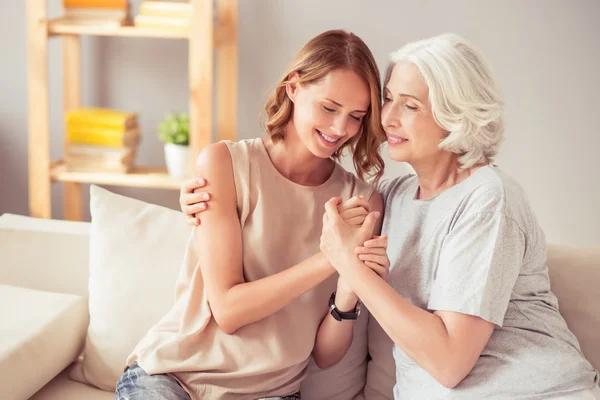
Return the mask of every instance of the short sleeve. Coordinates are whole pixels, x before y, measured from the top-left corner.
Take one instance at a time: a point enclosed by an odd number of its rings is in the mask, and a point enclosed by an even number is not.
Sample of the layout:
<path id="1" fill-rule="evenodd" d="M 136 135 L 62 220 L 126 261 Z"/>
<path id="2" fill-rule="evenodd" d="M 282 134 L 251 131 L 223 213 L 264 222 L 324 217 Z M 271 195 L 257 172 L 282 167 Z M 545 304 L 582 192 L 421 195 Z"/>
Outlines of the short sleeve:
<path id="1" fill-rule="evenodd" d="M 522 266 L 526 242 L 526 237 L 515 221 L 509 218 L 502 212 L 486 212 L 462 216 L 443 241 L 436 273 L 430 295 L 428 306 L 430 310 L 457 312 L 480 317 L 501 327 L 511 295 Z"/>
<path id="2" fill-rule="evenodd" d="M 387 198 L 392 187 L 393 180 L 389 179 L 383 179 L 378 183 L 377 187 L 377 191 L 381 194 L 384 203 L 387 203 Z"/>

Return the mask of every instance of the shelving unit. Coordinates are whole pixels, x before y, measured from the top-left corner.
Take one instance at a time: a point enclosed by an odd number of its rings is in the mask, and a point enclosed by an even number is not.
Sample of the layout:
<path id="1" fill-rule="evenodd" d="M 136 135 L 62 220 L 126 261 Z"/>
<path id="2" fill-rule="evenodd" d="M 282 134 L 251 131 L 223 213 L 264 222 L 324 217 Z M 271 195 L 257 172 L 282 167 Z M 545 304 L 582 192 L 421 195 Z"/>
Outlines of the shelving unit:
<path id="1" fill-rule="evenodd" d="M 188 31 L 180 30 L 152 29 L 143 28 L 132 26 L 108 27 L 84 25 L 69 23 L 71 22 L 59 18 L 47 21 L 48 33 L 50 37 L 58 35 L 83 35 L 106 36 L 139 37 L 179 39 L 188 39 L 189 35 Z"/>
<path id="2" fill-rule="evenodd" d="M 29 159 L 29 208 L 31 217 L 51 218 L 51 184 L 57 182 L 62 182 L 64 186 L 64 219 L 83 220 L 82 184 L 87 183 L 161 189 L 178 189 L 181 182 L 169 176 L 164 168 L 137 166 L 129 174 L 68 172 L 62 160 L 51 161 L 50 156 L 49 91 L 48 76 L 48 41 L 55 37 L 61 40 L 63 56 L 63 112 L 81 107 L 81 35 L 118 37 L 178 39 L 188 41 L 189 106 L 190 122 L 190 152 L 195 155 L 201 149 L 212 142 L 213 109 L 216 109 L 217 140 L 235 140 L 237 107 L 237 21 L 238 5 L 237 0 L 192 0 L 193 17 L 189 31 L 141 28 L 133 26 L 108 27 L 79 25 L 60 19 L 47 19 L 47 9 L 46 0 L 27 0 L 28 58 L 28 121 Z M 212 68 L 216 57 L 216 72 Z"/>
<path id="3" fill-rule="evenodd" d="M 148 188 L 171 189 L 179 189 L 180 181 L 172 178 L 168 175 L 166 168 L 159 168 L 135 166 L 132 171 L 126 174 L 99 172 L 87 173 L 89 172 L 68 172 L 62 160 L 51 164 L 51 177 L 54 181 L 72 183 L 89 183 L 101 185 L 126 186 Z"/>

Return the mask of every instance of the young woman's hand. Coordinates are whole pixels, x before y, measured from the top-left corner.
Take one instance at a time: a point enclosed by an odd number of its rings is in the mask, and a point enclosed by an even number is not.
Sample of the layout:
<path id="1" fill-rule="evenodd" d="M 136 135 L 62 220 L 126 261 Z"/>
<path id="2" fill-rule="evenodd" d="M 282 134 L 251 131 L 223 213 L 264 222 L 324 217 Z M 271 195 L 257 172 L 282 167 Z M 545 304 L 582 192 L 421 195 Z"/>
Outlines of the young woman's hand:
<path id="1" fill-rule="evenodd" d="M 199 179 L 193 178 L 183 182 L 180 188 L 180 197 L 179 199 L 181 210 L 185 214 L 188 225 L 196 226 L 200 224 L 200 219 L 197 215 L 208 207 L 208 201 L 210 201 L 211 195 L 210 193 L 198 191 L 199 189 L 205 186 L 207 182 L 202 178 Z"/>
<path id="2" fill-rule="evenodd" d="M 375 236 L 371 239 L 366 241 L 362 246 L 356 247 L 355 252 L 361 261 L 380 276 L 383 280 L 387 281 L 389 274 L 390 261 L 387 255 L 388 239 L 387 235 Z"/>

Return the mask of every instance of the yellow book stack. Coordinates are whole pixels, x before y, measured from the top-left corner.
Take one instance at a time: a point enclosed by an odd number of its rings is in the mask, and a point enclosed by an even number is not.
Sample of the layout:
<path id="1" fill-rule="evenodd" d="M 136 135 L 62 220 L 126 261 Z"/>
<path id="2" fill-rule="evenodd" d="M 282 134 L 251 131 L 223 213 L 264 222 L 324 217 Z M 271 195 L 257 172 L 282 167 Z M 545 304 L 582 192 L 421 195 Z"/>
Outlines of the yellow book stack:
<path id="1" fill-rule="evenodd" d="M 140 137 L 136 113 L 102 108 L 83 108 L 68 112 L 65 116 L 65 125 L 68 145 L 65 156 L 65 163 L 68 170 L 80 172 L 103 172 L 126 173 L 130 171 L 134 161 L 137 147 L 140 141 Z"/>
<path id="2" fill-rule="evenodd" d="M 64 15 L 63 18 L 71 23 L 89 25 L 115 26 L 126 25 L 130 20 L 129 5 L 127 0 L 63 0 Z"/>
<path id="3" fill-rule="evenodd" d="M 144 0 L 139 7 L 139 14 L 134 19 L 134 25 L 140 27 L 158 29 L 167 29 L 187 31 L 189 30 L 192 13 L 191 3 L 187 1 L 172 1 Z"/>

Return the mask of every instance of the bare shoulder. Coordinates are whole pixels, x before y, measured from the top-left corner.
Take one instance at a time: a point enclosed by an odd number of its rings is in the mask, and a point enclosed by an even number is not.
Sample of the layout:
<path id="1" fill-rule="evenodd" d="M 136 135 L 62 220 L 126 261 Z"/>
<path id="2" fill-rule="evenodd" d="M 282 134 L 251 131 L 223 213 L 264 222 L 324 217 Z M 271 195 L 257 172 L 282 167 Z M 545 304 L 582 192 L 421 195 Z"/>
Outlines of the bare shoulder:
<path id="1" fill-rule="evenodd" d="M 204 174 L 215 168 L 221 169 L 227 165 L 231 166 L 231 155 L 225 142 L 217 142 L 204 147 L 198 154 L 195 161 L 195 171 L 196 173 L 200 172 Z"/>

